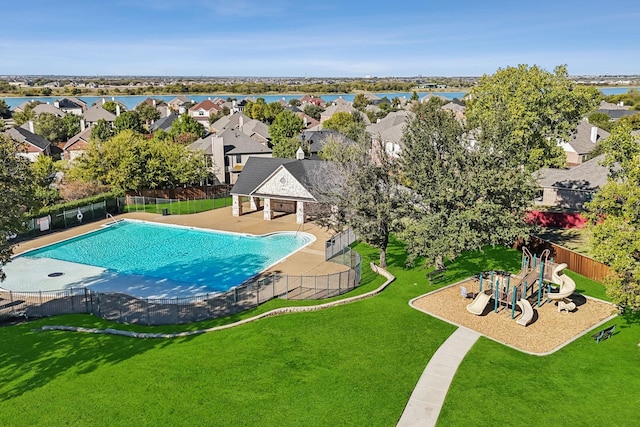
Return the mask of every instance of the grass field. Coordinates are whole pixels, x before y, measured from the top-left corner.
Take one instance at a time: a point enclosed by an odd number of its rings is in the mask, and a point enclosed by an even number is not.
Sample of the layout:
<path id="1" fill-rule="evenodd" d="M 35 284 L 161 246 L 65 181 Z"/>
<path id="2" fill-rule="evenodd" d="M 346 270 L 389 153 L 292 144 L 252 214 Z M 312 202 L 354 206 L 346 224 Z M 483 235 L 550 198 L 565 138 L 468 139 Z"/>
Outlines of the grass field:
<path id="1" fill-rule="evenodd" d="M 159 214 L 163 212 L 163 209 L 167 209 L 169 215 L 192 214 L 224 207 L 231 206 L 232 202 L 231 197 L 223 197 L 225 198 L 207 199 L 200 199 L 180 201 L 173 201 L 170 203 L 134 204 L 126 205 L 124 211 L 127 212 L 140 212 L 155 213 Z"/>
<path id="2" fill-rule="evenodd" d="M 436 288 L 426 283 L 423 267 L 404 269 L 405 256 L 402 246 L 393 239 L 388 253 L 389 269 L 397 278 L 382 294 L 370 299 L 317 312 L 272 317 L 229 330 L 170 340 L 139 340 L 116 336 L 36 331 L 43 324 L 62 324 L 92 327 L 115 327 L 111 323 L 86 315 L 62 316 L 0 328 L 0 426 L 36 425 L 111 425 L 322 426 L 349 425 L 393 426 L 397 422 L 412 391 L 429 358 L 456 328 L 408 307 L 408 300 Z M 616 318 L 619 333 L 597 345 L 588 335 L 548 357 L 528 356 L 482 338 L 463 361 L 443 408 L 439 425 L 595 425 L 629 425 L 636 421 L 640 390 L 639 318 Z M 449 265 L 442 286 L 480 271 L 494 269 L 515 271 L 519 266 L 520 254 L 510 249 L 491 248 L 482 253 L 468 253 Z M 228 319 L 172 327 L 115 326 L 121 329 L 169 332 L 207 327 L 245 317 L 283 305 L 301 304 L 287 301 L 272 301 L 254 310 Z M 573 275 L 579 288 L 588 293 L 601 293 L 601 285 Z M 368 272 L 358 293 L 377 288 L 384 280 Z M 358 247 L 365 259 L 378 259 L 374 250 L 362 245 Z"/>

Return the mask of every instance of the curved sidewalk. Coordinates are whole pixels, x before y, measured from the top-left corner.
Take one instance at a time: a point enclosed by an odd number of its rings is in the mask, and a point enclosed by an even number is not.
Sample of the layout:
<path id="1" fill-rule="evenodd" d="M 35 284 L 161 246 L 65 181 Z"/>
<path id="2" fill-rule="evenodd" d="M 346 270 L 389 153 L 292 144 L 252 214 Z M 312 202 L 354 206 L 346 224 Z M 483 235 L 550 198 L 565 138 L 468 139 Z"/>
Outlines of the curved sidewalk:
<path id="1" fill-rule="evenodd" d="M 417 384 L 397 425 L 400 427 L 421 426 L 419 427 L 435 426 L 450 385 L 459 365 L 467 353 L 479 338 L 479 334 L 468 329 L 459 327 L 437 350 L 427 365 Z"/>

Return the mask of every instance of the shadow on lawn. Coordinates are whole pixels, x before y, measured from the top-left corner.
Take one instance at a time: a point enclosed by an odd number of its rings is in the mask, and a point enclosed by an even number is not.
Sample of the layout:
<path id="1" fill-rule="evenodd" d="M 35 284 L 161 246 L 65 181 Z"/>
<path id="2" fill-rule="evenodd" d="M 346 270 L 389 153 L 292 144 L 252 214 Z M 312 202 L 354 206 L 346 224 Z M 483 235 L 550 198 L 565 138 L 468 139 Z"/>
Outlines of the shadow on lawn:
<path id="1" fill-rule="evenodd" d="M 445 276 L 441 283 L 445 284 L 452 283 L 468 278 L 478 273 L 488 271 L 504 271 L 519 272 L 522 255 L 520 251 L 500 246 L 486 246 L 482 250 L 465 252 L 452 261 L 445 262 L 446 270 Z M 407 266 L 408 257 L 403 243 L 391 236 L 387 250 L 387 262 L 390 267 L 397 268 L 420 275 L 420 278 L 426 280 L 425 274 L 433 270 L 433 265 L 425 267 L 425 259 L 416 259 L 412 266 Z M 377 264 L 377 250 L 373 249 L 369 255 Z"/>
<path id="2" fill-rule="evenodd" d="M 0 340 L 3 344 L 0 348 L 0 379 L 0 401 L 5 401 L 19 396 L 26 392 L 43 386 L 61 376 L 71 373 L 77 374 L 87 374 L 103 366 L 114 365 L 149 350 L 162 348 L 192 339 L 194 336 L 175 339 L 150 339 L 144 340 L 118 336 L 68 332 L 38 331 L 33 329 L 52 322 L 40 320 L 0 328 Z"/>

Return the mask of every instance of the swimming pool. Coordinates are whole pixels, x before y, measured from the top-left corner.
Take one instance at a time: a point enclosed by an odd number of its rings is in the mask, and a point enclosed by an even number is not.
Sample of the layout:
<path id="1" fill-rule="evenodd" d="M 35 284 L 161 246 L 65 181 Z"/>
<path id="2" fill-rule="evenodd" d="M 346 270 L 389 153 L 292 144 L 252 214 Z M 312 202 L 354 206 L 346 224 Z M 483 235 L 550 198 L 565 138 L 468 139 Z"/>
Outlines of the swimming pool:
<path id="1" fill-rule="evenodd" d="M 284 232 L 258 236 L 169 225 L 165 225 L 133 220 L 122 220 L 92 232 L 25 253 L 15 258 L 6 267 L 23 263 L 28 270 L 38 269 L 40 274 L 64 273 L 53 280 L 64 281 L 64 275 L 75 266 L 84 271 L 85 280 L 80 283 L 78 278 L 71 279 L 71 285 L 83 285 L 97 291 L 120 292 L 139 297 L 157 298 L 190 296 L 225 291 L 242 283 L 286 257 L 314 241 L 315 237 L 307 233 Z M 4 282 L 3 287 L 12 289 L 11 282 Z M 43 278 L 29 281 L 43 283 Z M 7 271 L 8 279 L 14 276 Z"/>

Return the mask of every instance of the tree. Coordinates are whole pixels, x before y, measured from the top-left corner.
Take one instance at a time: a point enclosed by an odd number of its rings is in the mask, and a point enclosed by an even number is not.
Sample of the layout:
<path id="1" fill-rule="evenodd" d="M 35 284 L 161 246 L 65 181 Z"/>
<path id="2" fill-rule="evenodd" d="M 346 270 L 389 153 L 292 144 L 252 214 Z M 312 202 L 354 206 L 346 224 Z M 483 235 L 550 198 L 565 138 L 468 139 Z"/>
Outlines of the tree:
<path id="1" fill-rule="evenodd" d="M 346 144 L 341 141 L 329 141 L 323 152 L 323 157 L 328 160 L 326 169 L 317 175 L 315 187 L 320 190 L 324 204 L 332 207 L 327 215 L 321 216 L 316 220 L 321 224 L 339 230 L 346 226 L 351 227 L 359 238 L 375 247 L 379 250 L 379 265 L 386 268 L 386 252 L 397 206 L 397 186 L 394 179 L 394 165 L 389 157 L 375 154 L 384 152 L 381 146 L 372 147 L 370 135 L 363 131 L 355 138 L 355 144 Z"/>
<path id="2" fill-rule="evenodd" d="M 336 113 L 323 123 L 323 129 L 333 129 L 354 140 L 358 138 L 364 131 L 366 127 L 364 120 L 360 112 L 355 111 L 351 113 L 345 112 L 338 112 Z"/>
<path id="3" fill-rule="evenodd" d="M 288 101 L 288 102 L 290 106 L 299 107 L 301 105 L 301 101 L 300 100 L 296 98 L 293 98 Z"/>
<path id="4" fill-rule="evenodd" d="M 184 143 L 190 143 L 205 136 L 206 131 L 203 125 L 197 121 L 186 112 L 173 122 L 171 127 L 170 132 L 174 139 Z"/>
<path id="5" fill-rule="evenodd" d="M 199 153 L 195 153 L 180 144 L 173 144 L 156 138 L 148 139 L 133 130 L 124 130 L 107 141 L 100 143 L 92 140 L 85 154 L 79 160 L 72 175 L 81 178 L 85 181 L 94 181 L 99 184 L 111 186 L 116 189 L 138 191 L 151 188 L 174 188 L 180 185 L 198 183 L 205 179 L 208 173 L 203 156 Z"/>
<path id="6" fill-rule="evenodd" d="M 303 110 L 306 115 L 315 119 L 316 120 L 320 120 L 321 113 L 325 110 L 323 108 L 317 105 L 313 104 L 306 104 Z"/>
<path id="7" fill-rule="evenodd" d="M 15 142 L 5 135 L 0 133 L 0 172 L 0 281 L 4 280 L 5 274 L 2 268 L 9 261 L 13 251 L 11 237 L 25 230 L 23 224 L 24 219 L 23 214 L 28 211 L 32 203 L 32 184 L 31 171 L 28 159 L 18 155 Z"/>
<path id="8" fill-rule="evenodd" d="M 135 111 L 143 122 L 144 122 L 147 127 L 156 120 L 160 119 L 160 112 L 153 106 L 146 103 L 142 103 L 135 107 Z"/>
<path id="9" fill-rule="evenodd" d="M 355 109 L 359 110 L 363 110 L 369 103 L 368 99 L 366 98 L 364 94 L 360 93 L 355 95 L 354 99 L 352 104 Z"/>
<path id="10" fill-rule="evenodd" d="M 416 91 L 414 90 L 412 93 L 411 98 L 410 96 L 410 101 L 419 101 L 419 97 Z"/>
<path id="11" fill-rule="evenodd" d="M 63 125 L 65 130 L 66 140 L 70 139 L 70 138 L 79 133 L 81 129 L 80 126 L 80 122 L 81 118 L 74 114 L 66 114 L 62 119 Z"/>
<path id="12" fill-rule="evenodd" d="M 52 205 L 60 200 L 60 194 L 58 189 L 50 187 L 57 169 L 56 166 L 51 156 L 41 155 L 30 165 L 32 178 L 33 187 L 34 207 L 39 209 L 39 208 Z"/>
<path id="13" fill-rule="evenodd" d="M 284 111 L 284 106 L 278 102 L 273 102 L 266 105 L 263 110 L 264 119 L 265 123 L 270 124 L 274 121 L 276 116 L 281 112 Z"/>
<path id="14" fill-rule="evenodd" d="M 399 211 L 401 236 L 406 245 L 410 264 L 422 256 L 427 264 L 435 264 L 437 268 L 443 268 L 445 259 L 453 259 L 463 251 L 477 249 L 490 244 L 512 244 L 516 238 L 528 236 L 529 227 L 524 221 L 526 211 L 532 202 L 537 188 L 531 174 L 520 168 L 511 167 L 505 154 L 497 151 L 491 140 L 472 140 L 461 123 L 452 114 L 433 105 L 423 104 L 422 108 L 414 109 L 416 115 L 408 121 L 402 141 L 403 146 L 400 157 L 400 179 L 406 189 L 403 193 L 404 201 Z"/>
<path id="15" fill-rule="evenodd" d="M 62 118 L 50 113 L 40 113 L 34 123 L 35 133 L 55 144 L 66 140 L 66 129 Z"/>
<path id="16" fill-rule="evenodd" d="M 608 115 L 604 113 L 595 112 L 588 116 L 588 121 L 591 125 L 596 126 L 609 132 L 611 132 L 612 126 L 613 128 L 613 123 Z"/>
<path id="17" fill-rule="evenodd" d="M 290 154 L 294 144 L 292 140 L 301 132 L 304 127 L 304 123 L 302 119 L 292 112 L 288 110 L 284 110 L 277 115 L 269 129 L 269 133 L 271 137 L 271 143 L 273 147 L 273 156 L 278 157 L 282 156 L 286 158 L 295 158 L 295 152 L 298 147 L 293 151 L 293 155 Z"/>
<path id="18" fill-rule="evenodd" d="M 34 121 L 36 117 L 35 113 L 32 109 L 41 102 L 32 102 L 27 104 L 23 110 L 23 111 L 14 112 L 12 117 L 16 126 L 20 126 L 29 121 Z"/>
<path id="19" fill-rule="evenodd" d="M 604 280 L 607 291 L 613 302 L 634 312 L 640 310 L 640 208 L 638 204 L 640 197 L 640 139 L 631 135 L 631 129 L 628 124 L 622 123 L 615 126 L 612 133 L 603 143 L 605 151 L 605 164 L 609 165 L 612 173 L 608 181 L 595 195 L 593 200 L 586 205 L 588 210 L 590 243 L 594 258 L 609 265 L 615 273 Z"/>
<path id="20" fill-rule="evenodd" d="M 44 96 L 50 96 L 52 93 L 52 89 L 49 87 L 43 87 L 41 90 L 41 94 Z"/>
<path id="21" fill-rule="evenodd" d="M 557 143 L 561 140 L 567 140 L 575 127 L 585 114 L 595 108 L 600 96 L 598 90 L 592 87 L 582 87 L 570 80 L 565 66 L 557 66 L 552 74 L 536 66 L 520 65 L 498 70 L 494 75 L 481 77 L 470 93 L 470 100 L 467 104 L 466 114 L 469 125 L 480 135 L 501 143 L 497 148 L 509 152 L 510 164 L 515 166 L 523 164 L 530 170 L 536 170 L 543 166 L 562 167 L 567 162 L 564 153 Z"/>
<path id="22" fill-rule="evenodd" d="M 134 111 L 125 111 L 120 114 L 114 121 L 114 129 L 116 133 L 118 133 L 124 130 L 132 130 L 139 133 L 144 133 L 145 131 L 142 120 L 138 114 Z"/>
<path id="23" fill-rule="evenodd" d="M 91 130 L 90 139 L 94 140 L 98 142 L 103 142 L 111 138 L 114 134 L 113 128 L 110 123 L 103 119 L 99 119 L 97 123 L 92 126 Z"/>
<path id="24" fill-rule="evenodd" d="M 0 119 L 5 118 L 9 118 L 10 116 L 10 110 L 4 99 L 0 99 Z"/>
<path id="25" fill-rule="evenodd" d="M 117 107 L 119 106 L 122 113 L 126 109 L 120 104 L 115 101 L 107 101 L 102 104 L 102 108 L 112 113 L 112 114 L 116 114 L 117 112 Z"/>

